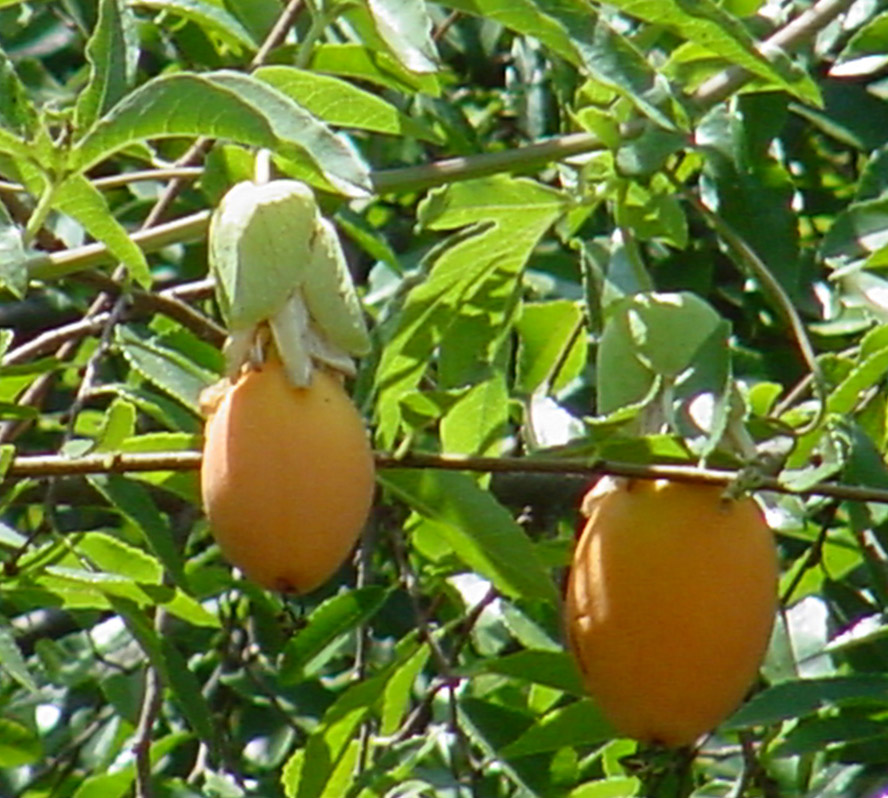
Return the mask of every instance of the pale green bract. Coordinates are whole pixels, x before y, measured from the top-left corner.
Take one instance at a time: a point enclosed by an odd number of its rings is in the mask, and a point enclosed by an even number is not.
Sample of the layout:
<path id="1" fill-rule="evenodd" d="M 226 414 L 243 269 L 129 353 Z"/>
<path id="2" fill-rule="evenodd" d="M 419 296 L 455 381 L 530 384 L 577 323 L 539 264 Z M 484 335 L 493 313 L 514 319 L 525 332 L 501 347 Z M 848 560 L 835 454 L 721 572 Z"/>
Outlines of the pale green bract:
<path id="1" fill-rule="evenodd" d="M 235 376 L 251 354 L 262 325 L 267 323 L 291 381 L 298 386 L 309 385 L 314 361 L 319 361 L 348 374 L 354 374 L 353 356 L 365 355 L 371 346 L 362 311 L 334 226 L 321 216 L 310 187 L 296 180 L 276 180 L 264 183 L 241 182 L 228 191 L 212 216 L 209 232 L 209 261 L 219 303 L 230 330 L 226 348 L 229 376 Z"/>

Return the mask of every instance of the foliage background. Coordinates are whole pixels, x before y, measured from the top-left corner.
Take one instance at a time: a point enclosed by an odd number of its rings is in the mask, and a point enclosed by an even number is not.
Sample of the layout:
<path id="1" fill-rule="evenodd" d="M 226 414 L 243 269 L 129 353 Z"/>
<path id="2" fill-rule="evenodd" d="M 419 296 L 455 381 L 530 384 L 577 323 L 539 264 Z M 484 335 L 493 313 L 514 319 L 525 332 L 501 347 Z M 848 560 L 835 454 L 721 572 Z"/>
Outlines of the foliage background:
<path id="1" fill-rule="evenodd" d="M 0 208 L 2 495 L 0 606 L 0 793 L 4 796 L 382 796 L 875 795 L 888 784 L 885 375 L 888 370 L 888 169 L 886 83 L 888 12 L 879 0 L 770 1 L 526 0 L 296 0 L 1 0 L 0 13 Z M 232 183 L 251 176 L 256 147 L 271 149 L 277 171 L 312 183 L 348 250 L 375 339 L 353 388 L 380 452 L 379 499 L 360 548 L 335 580 L 311 596 L 287 600 L 243 582 L 220 557 L 200 512 L 196 483 L 201 424 L 197 395 L 220 374 L 222 330 L 206 273 L 205 232 L 209 211 Z M 558 588 L 570 557 L 579 500 L 592 472 L 603 471 L 761 484 L 783 558 L 782 609 L 756 695 L 694 752 L 649 751 L 614 736 L 582 689 L 562 645 Z"/>

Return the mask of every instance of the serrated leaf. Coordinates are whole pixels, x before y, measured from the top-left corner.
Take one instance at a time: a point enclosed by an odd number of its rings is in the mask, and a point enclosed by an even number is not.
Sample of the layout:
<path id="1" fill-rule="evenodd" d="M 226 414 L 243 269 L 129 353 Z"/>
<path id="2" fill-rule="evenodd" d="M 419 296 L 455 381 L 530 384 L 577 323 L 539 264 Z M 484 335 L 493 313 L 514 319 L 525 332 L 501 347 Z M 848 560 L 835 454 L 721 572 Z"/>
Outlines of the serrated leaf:
<path id="1" fill-rule="evenodd" d="M 125 265 L 133 279 L 145 289 L 151 285 L 152 278 L 144 252 L 133 242 L 125 228 L 115 219 L 104 196 L 83 175 L 75 175 L 68 178 L 53 191 L 53 207 L 77 220 L 89 234 L 106 245 L 111 253 Z"/>
<path id="2" fill-rule="evenodd" d="M 180 352 L 162 345 L 156 338 L 143 338 L 127 327 L 118 327 L 115 332 L 117 344 L 132 368 L 154 385 L 186 406 L 196 415 L 200 415 L 199 399 L 201 392 L 218 380 L 218 375 L 199 367 L 189 358 Z"/>
<path id="3" fill-rule="evenodd" d="M 37 114 L 27 89 L 18 77 L 12 62 L 2 50 L 0 50 L 0 128 L 5 128 L 14 134 L 31 138 L 36 132 L 39 124 Z M 0 210 L 0 215 L 5 211 Z"/>
<path id="4" fill-rule="evenodd" d="M 325 601 L 312 611 L 307 626 L 297 632 L 285 648 L 280 669 L 280 677 L 283 684 L 291 684 L 302 679 L 304 667 L 317 655 L 338 638 L 366 622 L 382 607 L 389 594 L 384 588 L 374 585 L 341 593 Z"/>
<path id="5" fill-rule="evenodd" d="M 258 69 L 251 74 L 287 95 L 321 120 L 334 126 L 368 130 L 391 135 L 410 136 L 434 143 L 442 143 L 440 135 L 406 115 L 392 105 L 376 95 L 359 88 L 344 80 L 293 67 L 283 66 L 267 66 Z"/>
<path id="6" fill-rule="evenodd" d="M 120 0 L 100 0 L 97 23 L 86 45 L 85 55 L 90 67 L 89 78 L 85 89 L 79 94 L 75 108 L 75 130 L 86 130 L 97 118 L 105 113 L 128 92 L 135 65 L 131 49 L 136 46 L 126 29 L 133 21 L 125 19 L 128 13 Z"/>
<path id="7" fill-rule="evenodd" d="M 557 602 L 557 593 L 550 577 L 540 562 L 529 538 L 504 507 L 466 475 L 453 472 L 429 470 L 404 470 L 392 469 L 378 476 L 379 481 L 415 511 L 436 522 L 459 557 L 471 568 L 489 580 L 505 595 Z"/>
<path id="8" fill-rule="evenodd" d="M 8 626 L 6 619 L 1 619 L 3 624 L 0 628 L 0 667 L 22 686 L 33 693 L 37 692 L 38 686 L 30 672 L 20 649 Z"/>
<path id="9" fill-rule="evenodd" d="M 554 751 L 569 746 L 586 746 L 596 744 L 617 736 L 613 728 L 604 718 L 592 701 L 588 699 L 582 699 L 564 707 L 558 708 L 548 713 L 518 738 L 502 749 L 502 754 L 511 758 L 549 751 Z"/>
<path id="10" fill-rule="evenodd" d="M 103 571 L 122 576 L 142 583 L 158 585 L 162 584 L 163 572 L 162 566 L 155 558 L 136 548 L 110 535 L 100 532 L 87 532 L 76 542 L 75 549 L 90 559 L 92 563 Z"/>
<path id="11" fill-rule="evenodd" d="M 181 557 L 174 540 L 169 524 L 157 508 L 146 489 L 128 478 L 117 475 L 93 475 L 88 478 L 90 483 L 120 512 L 142 532 L 149 547 L 178 584 L 183 586 L 186 582 Z"/>
<path id="12" fill-rule="evenodd" d="M 258 44 L 252 35 L 238 20 L 221 5 L 199 0 L 129 0 L 129 4 L 133 7 L 165 12 L 191 21 L 209 33 L 215 34 L 231 46 L 252 51 L 258 50 Z"/>
<path id="13" fill-rule="evenodd" d="M 72 150 L 72 166 L 85 171 L 126 146 L 147 139 L 192 135 L 218 138 L 269 149 L 296 161 L 307 156 L 331 184 L 347 196 L 364 196 L 371 190 L 368 170 L 347 140 L 335 135 L 323 124 L 281 92 L 251 76 L 231 71 L 221 70 L 202 74 L 181 73 L 157 77 L 130 93 L 94 125 Z"/>
<path id="14" fill-rule="evenodd" d="M 107 411 L 99 438 L 96 443 L 95 451 L 119 451 L 123 442 L 134 434 L 136 418 L 136 408 L 132 403 L 118 398 L 113 401 Z"/>

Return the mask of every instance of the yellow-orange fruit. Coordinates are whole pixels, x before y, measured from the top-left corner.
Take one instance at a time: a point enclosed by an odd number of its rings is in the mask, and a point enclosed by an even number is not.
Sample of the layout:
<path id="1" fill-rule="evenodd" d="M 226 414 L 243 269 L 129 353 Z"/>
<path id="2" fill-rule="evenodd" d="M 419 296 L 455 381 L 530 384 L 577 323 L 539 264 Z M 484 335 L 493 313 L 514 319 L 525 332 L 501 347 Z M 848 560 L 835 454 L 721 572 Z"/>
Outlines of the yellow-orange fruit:
<path id="1" fill-rule="evenodd" d="M 308 388 L 296 388 L 288 381 L 280 361 L 272 359 L 260 369 L 246 372 L 220 400 L 206 423 L 201 482 L 203 502 L 214 535 L 226 557 L 254 581 L 269 589 L 305 593 L 320 585 L 335 572 L 351 551 L 368 515 L 374 491 L 374 462 L 363 422 L 338 378 L 317 369 Z"/>
<path id="2" fill-rule="evenodd" d="M 777 605 L 778 563 L 773 535 L 753 499 L 723 500 L 720 488 L 663 481 L 619 480 L 605 477 L 590 492 L 583 507 L 589 518 L 575 552 L 566 595 L 568 639 L 589 691 L 611 723 L 621 733 L 644 742 L 675 746 L 689 744 L 719 724 L 741 701 L 754 680 L 768 644 Z"/>

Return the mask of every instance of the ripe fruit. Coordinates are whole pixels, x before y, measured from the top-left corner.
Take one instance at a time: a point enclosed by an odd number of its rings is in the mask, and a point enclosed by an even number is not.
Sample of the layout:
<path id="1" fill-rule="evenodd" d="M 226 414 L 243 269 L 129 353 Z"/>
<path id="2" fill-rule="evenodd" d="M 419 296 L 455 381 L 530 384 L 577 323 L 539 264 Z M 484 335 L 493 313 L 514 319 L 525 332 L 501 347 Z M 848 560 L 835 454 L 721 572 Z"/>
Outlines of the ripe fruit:
<path id="1" fill-rule="evenodd" d="M 767 647 L 777 605 L 778 566 L 773 536 L 753 499 L 723 500 L 720 488 L 663 481 L 621 480 L 605 477 L 587 495 L 583 508 L 589 518 L 574 555 L 566 596 L 568 638 L 587 687 L 617 731 L 645 742 L 675 746 L 689 744 L 723 720 L 741 701 L 755 677 Z"/>
<path id="2" fill-rule="evenodd" d="M 374 490 L 374 461 L 362 420 L 337 376 L 316 368 L 308 388 L 296 388 L 289 382 L 280 361 L 275 356 L 258 369 L 246 371 L 218 402 L 206 424 L 201 483 L 203 502 L 214 535 L 226 557 L 254 581 L 269 589 L 306 593 L 331 576 L 351 551 L 369 512 Z"/>

